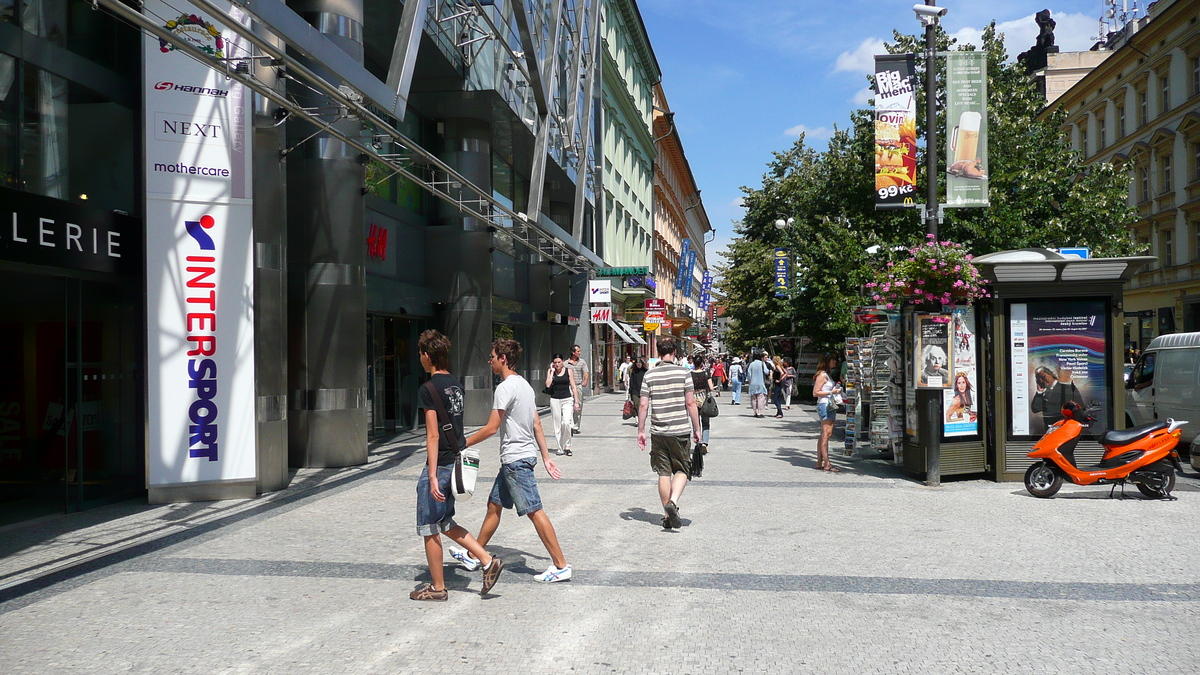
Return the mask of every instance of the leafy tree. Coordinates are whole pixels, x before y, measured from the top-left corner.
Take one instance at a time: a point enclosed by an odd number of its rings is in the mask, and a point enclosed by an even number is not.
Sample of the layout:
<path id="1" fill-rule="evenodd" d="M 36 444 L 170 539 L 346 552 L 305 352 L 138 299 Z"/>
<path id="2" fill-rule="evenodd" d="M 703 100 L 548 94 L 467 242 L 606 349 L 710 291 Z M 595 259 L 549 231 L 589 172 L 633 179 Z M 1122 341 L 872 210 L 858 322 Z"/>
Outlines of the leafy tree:
<path id="1" fill-rule="evenodd" d="M 871 109 L 852 112 L 849 127 L 836 129 L 823 153 L 808 146 L 803 136 L 786 151 L 775 153 L 758 188 L 743 187 L 746 216 L 735 225 L 736 236 L 717 269 L 731 320 L 728 342 L 734 350 L 762 346 L 766 337 L 777 335 L 808 335 L 816 349 L 834 348 L 855 331 L 851 308 L 868 303 L 861 288 L 894 253 L 923 241 L 924 228 L 915 211 L 874 211 L 874 117 Z M 1127 228 L 1135 220 L 1127 196 L 1129 177 L 1123 170 L 1106 164 L 1085 165 L 1080 154 L 1070 149 L 1061 111 L 1044 112 L 1044 100 L 1022 66 L 1008 61 L 1003 37 L 991 23 L 983 33 L 981 42 L 988 55 L 989 208 L 948 209 L 939 237 L 962 243 L 975 254 L 1029 247 L 1089 246 L 1098 256 L 1129 255 L 1135 250 Z M 791 248 L 797 263 L 795 287 L 789 299 L 774 299 L 772 255 L 775 247 Z M 917 77 L 924 82 L 924 37 L 895 33 L 889 53 L 917 53 Z M 975 51 L 974 45 L 960 45 L 939 29 L 937 49 Z M 918 88 L 918 135 L 924 137 L 923 88 Z M 944 195 L 945 153 L 939 148 L 938 188 Z M 944 91 L 939 85 L 939 129 L 944 129 Z M 773 222 L 794 217 L 792 226 L 780 232 Z"/>

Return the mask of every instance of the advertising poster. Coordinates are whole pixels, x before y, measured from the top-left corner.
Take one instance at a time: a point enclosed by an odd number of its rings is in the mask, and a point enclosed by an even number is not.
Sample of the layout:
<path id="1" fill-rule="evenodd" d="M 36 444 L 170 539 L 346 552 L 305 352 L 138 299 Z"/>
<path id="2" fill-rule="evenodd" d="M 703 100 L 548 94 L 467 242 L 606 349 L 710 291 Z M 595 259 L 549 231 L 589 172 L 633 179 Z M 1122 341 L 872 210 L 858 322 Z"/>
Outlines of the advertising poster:
<path id="1" fill-rule="evenodd" d="M 947 207 L 988 207 L 987 130 L 987 64 L 985 52 L 951 52 L 946 55 L 947 84 L 946 88 L 947 190 Z"/>
<path id="2" fill-rule="evenodd" d="M 913 79 L 914 58 L 912 54 L 875 56 L 876 95 L 875 100 L 875 205 L 876 209 L 908 208 L 915 203 L 917 168 L 916 141 L 916 102 Z"/>
<path id="3" fill-rule="evenodd" d="M 946 438 L 975 435 L 978 431 L 978 418 L 979 410 L 975 334 L 975 313 L 972 307 L 959 307 L 952 313 L 951 332 L 953 358 L 951 371 L 952 381 L 950 388 L 944 392 L 943 409 L 945 415 L 943 433 Z"/>
<path id="4" fill-rule="evenodd" d="M 951 316 L 946 314 L 917 314 L 914 373 L 913 375 L 918 389 L 950 389 L 951 379 L 949 370 L 950 358 L 954 350 L 950 338 Z"/>
<path id="5" fill-rule="evenodd" d="M 1107 334 L 1105 303 L 1096 301 L 1042 301 L 1012 304 L 1010 312 L 1012 409 L 1013 413 L 1012 432 L 1014 436 L 1041 436 L 1048 426 L 1062 419 L 1061 408 L 1066 401 L 1073 400 L 1086 408 L 1097 403 L 1099 408 L 1091 413 L 1098 421 L 1091 426 L 1092 430 L 1108 429 L 1106 345 Z"/>
<path id="6" fill-rule="evenodd" d="M 250 131 L 252 100 L 246 88 L 176 49 L 172 43 L 146 34 L 143 38 L 144 83 L 147 355 L 148 391 L 148 486 L 157 487 L 256 479 L 253 317 L 253 250 Z M 229 54 L 251 54 L 247 43 L 193 8 L 185 14 L 161 0 L 146 0 L 143 12 L 160 20 L 174 34 L 217 59 Z M 233 15 L 244 16 L 235 6 Z"/>
<path id="7" fill-rule="evenodd" d="M 784 298 L 788 297 L 790 274 L 790 259 L 788 250 L 783 248 L 776 248 L 774 251 L 774 289 L 776 298 Z"/>

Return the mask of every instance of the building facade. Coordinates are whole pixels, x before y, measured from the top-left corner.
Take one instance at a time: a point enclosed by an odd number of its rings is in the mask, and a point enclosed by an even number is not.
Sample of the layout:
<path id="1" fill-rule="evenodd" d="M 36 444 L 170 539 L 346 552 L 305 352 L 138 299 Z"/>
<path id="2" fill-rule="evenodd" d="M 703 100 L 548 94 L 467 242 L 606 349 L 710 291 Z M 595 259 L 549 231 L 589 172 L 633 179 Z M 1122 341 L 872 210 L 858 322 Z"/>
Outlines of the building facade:
<path id="1" fill-rule="evenodd" d="M 1129 203 L 1136 208 L 1138 217 L 1130 232 L 1144 254 L 1156 256 L 1159 260 L 1134 278 L 1124 295 L 1124 342 L 1127 349 L 1143 349 L 1154 336 L 1181 331 L 1200 331 L 1200 0 L 1161 0 L 1150 5 L 1148 14 L 1113 34 L 1107 42 L 1110 54 L 1058 98 L 1054 105 L 1065 108 L 1073 146 L 1091 162 L 1112 162 L 1127 169 L 1130 177 Z"/>
<path id="2" fill-rule="evenodd" d="M 610 163 L 601 146 L 605 96 L 617 101 L 624 118 L 644 120 L 645 136 L 625 130 L 649 159 L 650 84 L 660 77 L 633 2 L 616 3 L 603 14 L 622 26 L 603 30 L 601 0 L 463 3 L 448 0 L 301 0 L 233 5 L 205 0 L 136 9 L 115 0 L 98 0 L 98 8 L 68 0 L 6 3 L 0 21 L 0 180 L 7 225 L 0 232 L 0 341 L 0 481 L 11 487 L 0 502 L 0 523 L 143 495 L 156 502 L 244 497 L 287 487 L 291 468 L 365 464 L 369 444 L 417 425 L 416 391 L 423 378 L 415 346 L 420 330 L 438 328 L 453 340 L 451 369 L 464 381 L 467 424 L 483 423 L 490 411 L 493 382 L 487 354 L 494 337 L 516 337 L 526 348 L 518 371 L 536 383 L 554 354 L 578 343 L 594 358 L 586 289 L 609 255 L 650 265 L 650 173 L 620 144 Z M 645 231 L 608 251 L 603 194 L 619 218 L 612 232 Z"/>

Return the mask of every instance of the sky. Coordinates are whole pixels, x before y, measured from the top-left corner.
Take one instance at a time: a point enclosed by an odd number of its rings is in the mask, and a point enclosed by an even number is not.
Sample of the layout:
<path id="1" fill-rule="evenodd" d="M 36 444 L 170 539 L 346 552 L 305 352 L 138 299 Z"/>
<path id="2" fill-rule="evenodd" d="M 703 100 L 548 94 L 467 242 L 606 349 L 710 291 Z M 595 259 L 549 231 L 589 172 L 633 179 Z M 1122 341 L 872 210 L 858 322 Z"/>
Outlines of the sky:
<path id="1" fill-rule="evenodd" d="M 717 238 L 707 248 L 711 266 L 733 236 L 733 222 L 742 217 L 740 186 L 758 187 L 774 152 L 788 149 L 803 130 L 809 144 L 822 149 L 834 127 L 846 128 L 851 110 L 864 107 L 870 94 L 866 75 L 873 71 L 873 55 L 886 53 L 882 41 L 891 40 L 893 28 L 912 35 L 923 31 L 912 10 L 914 0 L 662 0 L 637 0 L 663 76 L 662 85 Z M 1005 37 L 1010 60 L 1033 45 L 1038 31 L 1033 14 L 1049 8 L 1056 23 L 1056 43 L 1064 51 L 1085 51 L 1094 43 L 1105 4 L 1100 0 L 1003 0 L 943 0 L 937 3 L 949 9 L 942 26 L 953 36 L 979 46 L 981 30 L 993 19 Z"/>

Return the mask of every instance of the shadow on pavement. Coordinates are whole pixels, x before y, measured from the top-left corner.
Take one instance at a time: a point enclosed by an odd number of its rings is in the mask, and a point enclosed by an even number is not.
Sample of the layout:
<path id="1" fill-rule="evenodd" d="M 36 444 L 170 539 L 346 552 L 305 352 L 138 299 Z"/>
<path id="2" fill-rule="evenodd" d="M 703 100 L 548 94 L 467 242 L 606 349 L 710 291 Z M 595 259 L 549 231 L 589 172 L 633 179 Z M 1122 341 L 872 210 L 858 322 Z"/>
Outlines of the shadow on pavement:
<path id="1" fill-rule="evenodd" d="M 651 524 L 665 532 L 675 532 L 678 530 L 668 530 L 662 528 L 663 513 L 651 512 L 639 507 L 634 507 L 620 514 L 621 519 L 629 521 L 639 521 Z M 691 524 L 690 519 L 681 517 L 680 520 L 683 528 Z"/>

